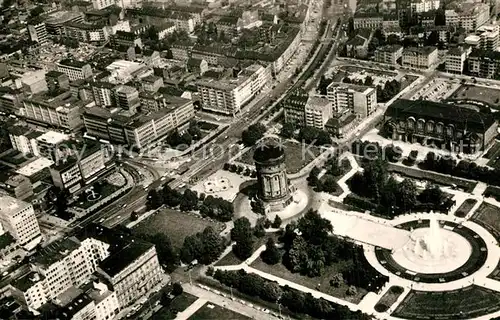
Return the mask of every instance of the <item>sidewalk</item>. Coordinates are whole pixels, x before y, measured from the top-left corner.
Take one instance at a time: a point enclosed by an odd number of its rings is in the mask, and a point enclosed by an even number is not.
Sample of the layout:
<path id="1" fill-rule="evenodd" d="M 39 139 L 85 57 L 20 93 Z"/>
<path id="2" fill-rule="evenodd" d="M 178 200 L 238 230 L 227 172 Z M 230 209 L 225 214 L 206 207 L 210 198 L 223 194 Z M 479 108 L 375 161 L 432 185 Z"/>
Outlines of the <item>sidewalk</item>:
<path id="1" fill-rule="evenodd" d="M 189 318 L 191 316 L 207 302 L 207 300 L 205 299 L 199 298 L 186 309 L 183 311 L 177 314 L 176 319 L 177 320 L 185 320 Z"/>

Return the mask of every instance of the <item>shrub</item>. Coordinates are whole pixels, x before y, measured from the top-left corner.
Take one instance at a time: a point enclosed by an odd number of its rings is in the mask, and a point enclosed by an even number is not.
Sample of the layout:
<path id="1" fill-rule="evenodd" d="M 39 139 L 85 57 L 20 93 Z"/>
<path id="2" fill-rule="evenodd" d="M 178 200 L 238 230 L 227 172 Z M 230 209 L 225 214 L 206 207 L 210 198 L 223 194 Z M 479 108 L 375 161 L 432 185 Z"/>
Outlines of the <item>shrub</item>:
<path id="1" fill-rule="evenodd" d="M 175 296 L 181 295 L 183 292 L 183 288 L 181 284 L 176 282 L 176 283 L 173 284 L 172 293 Z"/>
<path id="2" fill-rule="evenodd" d="M 374 308 L 377 312 L 381 313 L 385 312 L 389 309 L 388 306 L 382 303 L 377 303 Z"/>

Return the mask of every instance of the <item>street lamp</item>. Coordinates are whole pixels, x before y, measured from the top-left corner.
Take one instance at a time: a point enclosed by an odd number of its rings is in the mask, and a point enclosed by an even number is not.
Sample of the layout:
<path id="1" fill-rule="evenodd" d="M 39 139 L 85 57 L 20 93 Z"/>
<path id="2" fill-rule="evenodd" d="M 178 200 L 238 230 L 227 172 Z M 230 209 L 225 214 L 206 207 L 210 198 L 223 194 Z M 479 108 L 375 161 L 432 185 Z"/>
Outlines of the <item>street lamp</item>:
<path id="1" fill-rule="evenodd" d="M 278 298 L 276 302 L 278 307 L 279 312 L 279 316 L 280 320 L 282 318 L 281 307 L 280 298 L 282 297 Z"/>

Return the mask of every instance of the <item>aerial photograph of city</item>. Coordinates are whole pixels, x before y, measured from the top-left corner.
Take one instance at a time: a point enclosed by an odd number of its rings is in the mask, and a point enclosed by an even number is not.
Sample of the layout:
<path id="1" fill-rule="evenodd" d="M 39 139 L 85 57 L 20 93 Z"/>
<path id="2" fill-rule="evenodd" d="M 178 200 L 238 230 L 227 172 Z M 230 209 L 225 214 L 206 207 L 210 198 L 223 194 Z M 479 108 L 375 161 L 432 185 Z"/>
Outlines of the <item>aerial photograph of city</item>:
<path id="1" fill-rule="evenodd" d="M 315 319 L 338 320 L 500 320 L 500 0 L 0 0 L 0 320 L 100 320 L 127 319 L 178 320 Z"/>

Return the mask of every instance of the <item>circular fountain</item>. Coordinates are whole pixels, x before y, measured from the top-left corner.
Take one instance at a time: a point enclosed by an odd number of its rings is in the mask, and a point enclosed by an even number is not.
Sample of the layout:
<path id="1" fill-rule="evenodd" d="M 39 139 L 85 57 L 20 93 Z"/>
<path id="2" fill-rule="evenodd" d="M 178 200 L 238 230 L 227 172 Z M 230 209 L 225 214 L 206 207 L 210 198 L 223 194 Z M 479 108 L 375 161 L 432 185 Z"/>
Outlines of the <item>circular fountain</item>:
<path id="1" fill-rule="evenodd" d="M 397 249 L 392 252 L 392 257 L 394 261 L 402 267 L 412 272 L 416 273 L 433 274 L 450 272 L 460 267 L 466 263 L 472 253 L 472 248 L 468 240 L 459 234 L 452 231 L 441 228 L 439 221 L 434 217 L 430 217 L 428 228 L 419 228 L 415 230 L 411 230 L 408 241 L 402 248 Z"/>

